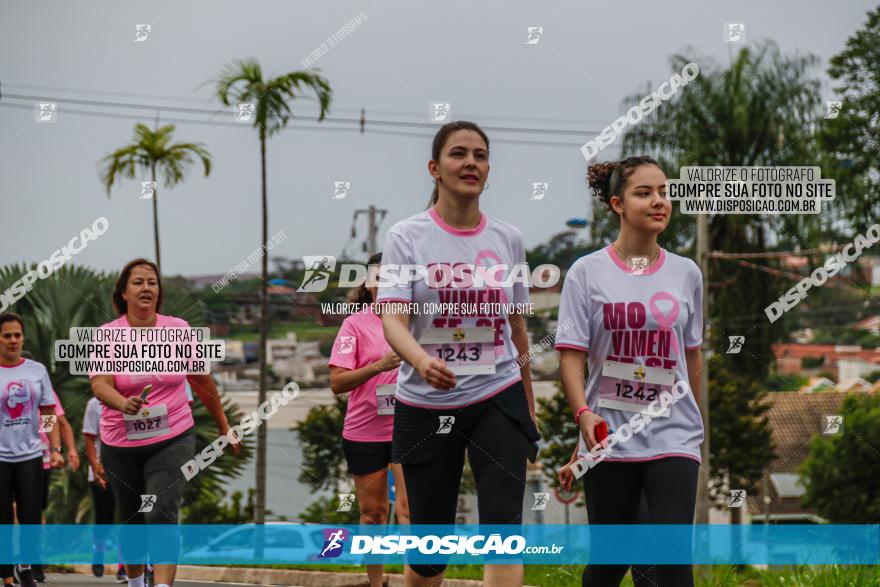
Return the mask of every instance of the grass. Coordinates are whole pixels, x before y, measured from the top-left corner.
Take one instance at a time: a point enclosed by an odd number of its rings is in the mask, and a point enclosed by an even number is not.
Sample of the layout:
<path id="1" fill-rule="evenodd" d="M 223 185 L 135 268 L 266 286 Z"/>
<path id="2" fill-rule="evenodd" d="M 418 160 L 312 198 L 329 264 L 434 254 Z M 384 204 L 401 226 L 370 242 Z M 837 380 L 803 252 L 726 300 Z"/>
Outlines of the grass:
<path id="1" fill-rule="evenodd" d="M 880 567 L 862 566 L 796 566 L 764 571 L 749 567 L 739 572 L 731 566 L 700 566 L 695 569 L 695 584 L 700 587 L 880 587 Z M 524 565 L 525 584 L 543 587 L 580 587 L 583 567 L 567 565 Z M 482 576 L 482 567 L 478 565 L 453 565 L 447 571 L 446 578 L 481 580 Z M 274 565 L 273 568 L 292 568 L 304 570 L 336 572 L 364 572 L 363 567 L 340 565 L 304 565 L 298 566 Z M 403 572 L 402 565 L 386 565 L 385 572 L 398 574 Z M 628 573 L 622 582 L 621 587 L 633 587 L 633 581 Z"/>

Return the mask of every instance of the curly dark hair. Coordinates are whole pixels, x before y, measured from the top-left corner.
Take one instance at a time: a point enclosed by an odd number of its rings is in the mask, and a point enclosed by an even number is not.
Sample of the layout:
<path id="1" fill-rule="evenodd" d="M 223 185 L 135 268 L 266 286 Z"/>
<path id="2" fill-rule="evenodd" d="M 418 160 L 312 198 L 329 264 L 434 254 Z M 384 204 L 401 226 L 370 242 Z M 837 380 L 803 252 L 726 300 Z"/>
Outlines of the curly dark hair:
<path id="1" fill-rule="evenodd" d="M 647 156 L 635 156 L 616 162 L 607 162 L 590 165 L 588 169 L 588 183 L 597 198 L 608 205 L 613 212 L 610 202 L 612 195 L 616 195 L 622 199 L 624 190 L 629 179 L 636 168 L 643 165 L 654 165 L 660 167 L 656 160 Z"/>

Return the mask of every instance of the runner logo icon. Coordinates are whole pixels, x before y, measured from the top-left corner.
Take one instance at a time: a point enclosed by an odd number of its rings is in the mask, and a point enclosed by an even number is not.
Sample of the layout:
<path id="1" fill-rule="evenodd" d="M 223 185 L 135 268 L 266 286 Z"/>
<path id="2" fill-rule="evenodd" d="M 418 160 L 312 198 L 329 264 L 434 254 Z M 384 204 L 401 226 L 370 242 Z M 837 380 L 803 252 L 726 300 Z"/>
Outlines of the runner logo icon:
<path id="1" fill-rule="evenodd" d="M 348 531 L 345 529 L 324 529 L 325 541 L 321 552 L 317 558 L 332 558 L 339 557 L 343 551 L 343 544 L 348 537 Z"/>

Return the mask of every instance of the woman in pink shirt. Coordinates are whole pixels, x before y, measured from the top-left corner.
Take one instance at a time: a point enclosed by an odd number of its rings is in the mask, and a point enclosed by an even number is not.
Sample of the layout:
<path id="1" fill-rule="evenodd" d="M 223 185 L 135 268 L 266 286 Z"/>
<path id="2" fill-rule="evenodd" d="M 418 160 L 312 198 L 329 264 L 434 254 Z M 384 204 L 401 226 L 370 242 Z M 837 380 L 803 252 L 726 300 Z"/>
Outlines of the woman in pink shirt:
<path id="1" fill-rule="evenodd" d="M 101 413 L 100 432 L 102 444 L 102 460 L 114 494 L 118 519 L 127 524 L 177 524 L 185 482 L 181 467 L 195 455 L 194 420 L 186 392 L 187 380 L 216 421 L 219 435 L 227 435 L 229 427 L 215 383 L 209 374 L 156 373 L 150 374 L 106 374 L 90 375 L 93 393 L 105 406 Z M 186 320 L 157 313 L 164 299 L 157 265 L 145 259 L 135 259 L 124 267 L 115 284 L 112 298 L 119 317 L 101 328 L 190 328 Z M 169 587 L 174 580 L 176 564 L 155 564 L 154 569 L 155 587 Z M 144 564 L 126 564 L 129 587 L 144 587 Z M 150 506 L 143 507 L 142 495 L 152 496 Z M 238 455 L 240 443 L 230 442 L 232 453 Z M 141 395 L 147 385 L 153 386 L 145 400 Z"/>
<path id="2" fill-rule="evenodd" d="M 391 461 L 391 445 L 397 375 L 400 360 L 385 340 L 381 320 L 373 308 L 377 287 L 368 285 L 375 281 L 368 277 L 368 282 L 361 285 L 350 299 L 363 308 L 345 319 L 335 340 L 329 362 L 331 388 L 334 394 L 350 393 L 343 431 L 343 450 L 356 487 L 361 524 L 386 524 L 389 508 L 387 469 Z M 409 510 L 401 464 L 391 464 L 396 490 L 396 517 L 399 524 L 409 524 Z M 371 587 L 380 587 L 383 583 L 383 565 L 366 565 Z M 372 277 L 381 260 L 381 252 L 368 259 Z"/>

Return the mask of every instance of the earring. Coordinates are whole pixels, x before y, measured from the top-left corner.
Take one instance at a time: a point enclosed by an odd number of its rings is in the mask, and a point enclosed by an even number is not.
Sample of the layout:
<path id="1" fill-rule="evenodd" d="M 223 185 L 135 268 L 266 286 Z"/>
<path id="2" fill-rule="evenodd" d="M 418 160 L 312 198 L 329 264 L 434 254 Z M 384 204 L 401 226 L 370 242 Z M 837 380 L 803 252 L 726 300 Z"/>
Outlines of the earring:
<path id="1" fill-rule="evenodd" d="M 487 181 L 484 186 L 484 187 L 482 191 L 484 191 L 488 190 L 490 186 L 488 181 Z"/>

